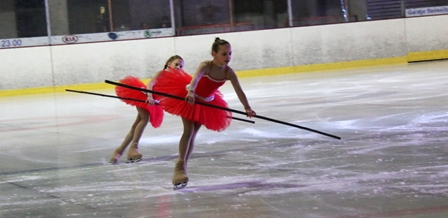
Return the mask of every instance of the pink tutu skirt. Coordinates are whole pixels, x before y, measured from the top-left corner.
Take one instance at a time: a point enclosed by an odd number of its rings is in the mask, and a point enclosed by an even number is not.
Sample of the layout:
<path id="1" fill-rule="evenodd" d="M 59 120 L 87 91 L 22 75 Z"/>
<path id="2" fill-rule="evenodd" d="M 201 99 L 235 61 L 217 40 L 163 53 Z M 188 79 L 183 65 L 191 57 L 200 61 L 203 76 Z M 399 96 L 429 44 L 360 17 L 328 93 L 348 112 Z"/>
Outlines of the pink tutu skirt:
<path id="1" fill-rule="evenodd" d="M 150 105 L 144 102 L 137 101 L 125 99 L 120 99 L 127 104 L 145 109 L 149 112 L 150 116 L 149 121 L 154 128 L 160 127 L 163 120 L 164 113 L 162 107 L 158 105 Z M 118 97 L 125 98 L 130 98 L 145 101 L 147 100 L 147 96 L 145 92 L 127 88 L 120 86 L 116 86 L 115 90 Z M 140 88 L 146 89 L 146 85 L 137 78 L 132 76 L 128 76 L 118 82 L 132 86 Z"/>
<path id="2" fill-rule="evenodd" d="M 197 104 L 190 104 L 184 100 L 181 100 L 164 96 L 153 94 L 154 98 L 160 101 L 160 104 L 165 111 L 171 114 L 176 115 L 201 124 L 205 126 L 207 129 L 220 132 L 226 129 L 231 124 L 231 112 L 206 106 Z M 187 92 L 186 87 L 191 81 L 192 77 L 184 71 L 181 70 L 171 71 L 164 70 L 159 76 L 153 88 L 154 91 L 164 93 L 185 99 Z M 205 102 L 197 98 L 195 101 L 201 101 L 207 104 L 228 108 L 228 106 L 221 93 L 217 90 L 214 94 L 214 99 L 211 101 Z"/>

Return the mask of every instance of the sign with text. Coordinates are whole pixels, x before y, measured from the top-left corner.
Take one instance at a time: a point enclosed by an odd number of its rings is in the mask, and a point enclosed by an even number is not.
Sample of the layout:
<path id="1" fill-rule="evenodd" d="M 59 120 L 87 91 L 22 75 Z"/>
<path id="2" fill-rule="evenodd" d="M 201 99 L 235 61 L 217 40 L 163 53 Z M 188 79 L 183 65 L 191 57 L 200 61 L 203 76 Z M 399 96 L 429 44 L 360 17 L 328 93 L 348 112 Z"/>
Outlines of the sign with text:
<path id="1" fill-rule="evenodd" d="M 72 44 L 85 43 L 98 42 L 113 41 L 128 40 L 149 38 L 164 37 L 174 36 L 174 30 L 171 28 L 161 28 L 159 29 L 138 30 L 130 31 L 108 32 L 97 33 L 65 35 L 64 36 L 38 37 L 18 38 L 4 39 L 0 39 L 0 49 L 5 48 L 14 48 L 27 47 L 42 46 L 55 45 Z"/>
<path id="2" fill-rule="evenodd" d="M 439 6 L 435 7 L 430 7 L 420 8 L 406 9 L 406 17 L 411 17 L 426 16 L 435 15 L 448 14 L 448 6 Z"/>

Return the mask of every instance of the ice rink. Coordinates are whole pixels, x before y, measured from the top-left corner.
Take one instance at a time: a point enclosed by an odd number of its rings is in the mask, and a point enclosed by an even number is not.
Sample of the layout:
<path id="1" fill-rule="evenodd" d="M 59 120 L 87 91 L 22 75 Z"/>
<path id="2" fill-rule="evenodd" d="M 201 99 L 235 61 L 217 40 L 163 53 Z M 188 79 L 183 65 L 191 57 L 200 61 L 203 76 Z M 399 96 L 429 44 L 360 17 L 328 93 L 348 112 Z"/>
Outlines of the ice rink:
<path id="1" fill-rule="evenodd" d="M 115 166 L 108 163 L 113 151 L 123 140 L 137 114 L 135 109 L 116 99 L 68 92 L 0 98 L 0 217 L 139 217 L 163 218 L 167 217 L 218 218 L 296 218 L 363 218 L 368 217 L 447 218 L 448 212 L 448 60 L 333 71 L 244 78 L 239 79 L 253 109 L 260 115 L 339 136 L 340 140 L 312 132 L 256 118 L 254 124 L 234 120 L 228 129 L 222 132 L 215 132 L 202 128 L 197 137 L 195 149 L 189 163 L 190 182 L 185 189 L 173 191 L 171 181 L 182 126 L 180 118 L 166 113 L 162 127 L 155 129 L 148 125 L 139 146 L 143 158 L 142 162 L 127 164 L 125 154 Z M 221 89 L 231 108 L 243 111 L 229 81 Z M 112 84 L 110 90 L 96 90 L 92 92 L 114 95 Z M 246 118 L 235 113 L 235 117 Z"/>

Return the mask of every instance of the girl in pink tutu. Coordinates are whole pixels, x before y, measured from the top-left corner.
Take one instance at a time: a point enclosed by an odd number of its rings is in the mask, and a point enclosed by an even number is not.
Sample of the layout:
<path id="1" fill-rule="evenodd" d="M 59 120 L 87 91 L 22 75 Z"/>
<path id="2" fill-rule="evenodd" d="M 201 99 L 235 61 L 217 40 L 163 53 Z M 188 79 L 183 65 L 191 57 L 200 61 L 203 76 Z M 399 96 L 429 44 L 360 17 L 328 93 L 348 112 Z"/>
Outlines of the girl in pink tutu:
<path id="1" fill-rule="evenodd" d="M 145 102 L 143 102 L 123 99 L 122 101 L 128 104 L 136 107 L 138 114 L 129 132 L 126 136 L 122 143 L 114 152 L 110 160 L 110 163 L 117 163 L 119 159 L 129 145 L 131 145 L 127 153 L 127 162 L 137 162 L 142 160 L 142 155 L 138 150 L 138 144 L 141 137 L 148 122 L 149 121 L 154 128 L 159 128 L 163 120 L 164 111 L 159 105 L 157 105 L 151 94 L 119 86 L 116 86 L 115 90 L 118 97 L 137 99 Z M 146 89 L 147 87 L 151 88 L 154 84 L 154 79 L 151 80 L 147 86 L 136 77 L 128 76 L 123 79 L 119 82 L 125 84 L 132 86 Z M 169 58 L 164 67 L 164 70 L 175 69 L 179 69 L 183 67 L 183 61 L 181 57 L 176 55 Z"/>
<path id="2" fill-rule="evenodd" d="M 236 74 L 233 69 L 227 66 L 231 59 L 232 51 L 230 43 L 222 39 L 216 38 L 212 46 L 211 53 L 214 59 L 201 62 L 193 77 L 181 70 L 168 69 L 155 76 L 155 80 L 154 91 L 166 93 L 172 95 L 185 97 L 185 101 L 180 100 L 157 95 L 153 96 L 159 101 L 164 110 L 171 114 L 181 116 L 184 129 L 179 144 L 179 155 L 176 163 L 172 180 L 175 190 L 186 186 L 189 179 L 186 172 L 188 160 L 193 150 L 195 138 L 199 129 L 203 125 L 208 129 L 216 131 L 223 131 L 228 127 L 231 121 L 231 112 L 210 107 L 198 104 L 194 104 L 195 101 L 200 101 L 205 103 L 222 107 L 228 107 L 227 103 L 224 101 L 223 96 L 218 90 L 227 80 L 230 80 L 239 99 L 244 107 L 248 117 L 254 117 L 256 114 L 251 108 L 244 92 L 241 87 Z"/>

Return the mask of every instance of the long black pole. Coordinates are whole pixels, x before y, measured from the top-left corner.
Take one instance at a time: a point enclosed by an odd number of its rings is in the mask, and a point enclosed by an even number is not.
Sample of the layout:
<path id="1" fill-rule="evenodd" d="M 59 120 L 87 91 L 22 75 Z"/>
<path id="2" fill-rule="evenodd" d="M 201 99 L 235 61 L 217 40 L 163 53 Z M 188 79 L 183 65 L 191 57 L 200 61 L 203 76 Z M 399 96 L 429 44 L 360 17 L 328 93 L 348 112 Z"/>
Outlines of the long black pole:
<path id="1" fill-rule="evenodd" d="M 86 94 L 95 95 L 105 97 L 115 98 L 123 100 L 128 100 L 140 102 L 144 102 L 146 101 L 138 99 L 132 98 L 121 97 L 110 95 L 97 93 L 91 92 L 75 90 L 67 89 L 64 91 L 70 92 Z M 254 124 L 255 122 L 256 121 L 248 120 L 244 119 L 235 117 L 228 117 L 237 120 Z M 156 104 L 158 104 L 157 102 Z"/>
<path id="2" fill-rule="evenodd" d="M 115 96 L 111 95 L 96 93 L 84 91 L 75 90 L 67 89 L 64 91 L 70 92 L 86 94 L 95 95 L 105 97 L 115 98 L 125 100 L 130 100 L 140 102 L 145 102 L 145 101 L 138 99 L 122 97 Z"/>
<path id="3" fill-rule="evenodd" d="M 258 115 L 255 115 L 254 117 L 281 124 L 306 130 L 309 131 L 327 136 L 333 138 L 338 139 L 342 139 L 338 136 L 327 133 L 309 128 L 293 124 L 278 120 Z M 176 96 L 165 93 L 145 89 L 132 86 L 108 80 L 105 80 L 106 83 L 118 86 L 120 86 L 128 88 L 145 92 L 149 92 L 153 94 L 159 95 L 185 101 L 184 97 Z M 196 104 L 198 104 L 210 107 L 228 111 L 244 115 L 248 115 L 246 114 L 248 113 L 233 109 L 217 106 L 198 101 L 195 101 Z"/>

